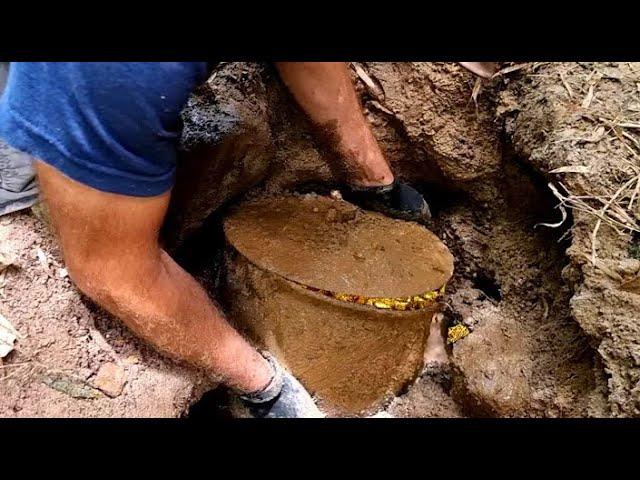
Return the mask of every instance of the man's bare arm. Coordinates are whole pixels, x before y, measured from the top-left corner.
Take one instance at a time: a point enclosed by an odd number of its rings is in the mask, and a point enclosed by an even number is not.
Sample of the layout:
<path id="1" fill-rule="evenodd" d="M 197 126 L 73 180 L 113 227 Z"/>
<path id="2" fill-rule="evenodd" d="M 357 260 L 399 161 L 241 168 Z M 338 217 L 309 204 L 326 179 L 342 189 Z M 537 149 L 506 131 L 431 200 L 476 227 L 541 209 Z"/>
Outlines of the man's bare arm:
<path id="1" fill-rule="evenodd" d="M 242 392 L 254 392 L 267 386 L 274 372 L 265 359 L 230 326 L 199 284 L 161 249 L 158 243 L 158 232 L 167 208 L 169 194 L 149 198 L 131 197 L 101 192 L 71 180 L 53 168 L 41 162 L 37 162 L 39 182 L 61 244 L 65 261 L 71 277 L 80 289 L 99 304 L 118 317 L 135 333 L 168 355 L 216 374 L 218 379 Z"/>
<path id="2" fill-rule="evenodd" d="M 284 62 L 276 64 L 281 77 L 299 104 L 315 124 L 336 140 L 334 146 L 346 164 L 349 174 L 348 182 L 353 185 L 368 186 L 390 185 L 394 180 L 394 176 L 363 113 L 348 70 L 347 64 L 342 62 Z"/>
<path id="3" fill-rule="evenodd" d="M 348 182 L 348 187 L 343 193 L 344 198 L 365 208 L 381 212 L 393 217 L 417 221 L 427 221 L 431 216 L 429 208 L 421 194 L 409 185 L 396 181 L 388 163 L 384 156 L 369 124 L 364 116 L 346 63 L 306 62 L 283 62 L 276 64 L 281 76 L 298 103 L 321 132 L 325 139 L 331 141 L 331 147 L 339 154 L 346 169 L 346 178 L 341 180 Z"/>

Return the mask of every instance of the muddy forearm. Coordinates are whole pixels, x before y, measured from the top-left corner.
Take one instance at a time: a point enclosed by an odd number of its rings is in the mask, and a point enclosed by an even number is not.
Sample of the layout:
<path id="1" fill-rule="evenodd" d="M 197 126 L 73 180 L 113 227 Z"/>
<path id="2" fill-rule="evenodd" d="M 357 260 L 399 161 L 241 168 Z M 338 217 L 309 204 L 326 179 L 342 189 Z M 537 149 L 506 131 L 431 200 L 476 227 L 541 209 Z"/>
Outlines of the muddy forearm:
<path id="1" fill-rule="evenodd" d="M 139 336 L 167 355 L 202 368 L 209 372 L 215 372 L 216 377 L 227 385 L 243 391 L 252 391 L 263 387 L 268 381 L 270 372 L 266 371 L 263 358 L 230 326 L 199 284 L 162 251 L 158 260 L 147 265 L 139 265 L 136 270 L 140 275 L 130 279 L 120 277 L 115 284 L 106 285 L 107 295 L 96 295 L 96 300 L 120 319 Z"/>
<path id="2" fill-rule="evenodd" d="M 301 107 L 327 138 L 346 164 L 348 181 L 356 185 L 388 185 L 395 179 L 367 121 L 364 116 L 349 73 L 346 63 L 314 62 L 283 62 L 276 64 L 282 78 L 294 97 Z"/>
<path id="3" fill-rule="evenodd" d="M 229 325 L 202 288 L 188 273 L 183 270 L 159 247 L 157 237 L 169 200 L 169 193 L 154 197 L 135 197 L 112 194 L 93 189 L 68 178 L 52 167 L 42 162 L 36 162 L 39 182 L 62 248 L 64 259 L 72 279 L 84 293 L 120 319 L 137 334 L 168 355 L 200 367 L 218 376 L 228 385 L 244 391 L 258 390 L 268 383 L 272 372 L 267 362 Z"/>

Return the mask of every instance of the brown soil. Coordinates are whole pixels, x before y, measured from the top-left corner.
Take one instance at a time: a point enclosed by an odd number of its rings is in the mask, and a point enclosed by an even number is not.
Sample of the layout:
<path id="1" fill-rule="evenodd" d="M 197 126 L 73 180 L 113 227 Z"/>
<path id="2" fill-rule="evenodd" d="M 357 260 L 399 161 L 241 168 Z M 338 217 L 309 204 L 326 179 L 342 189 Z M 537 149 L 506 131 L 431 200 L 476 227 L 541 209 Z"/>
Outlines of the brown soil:
<path id="1" fill-rule="evenodd" d="M 623 207 L 637 221 L 640 217 L 640 208 L 637 201 L 630 208 L 632 195 L 640 186 L 639 140 L 637 127 L 640 116 L 640 64 L 626 62 L 580 63 L 542 64 L 534 71 L 522 72 L 501 95 L 501 112 L 505 117 L 506 131 L 518 154 L 556 184 L 560 181 L 575 196 L 600 196 L 605 202 L 593 199 L 586 201 L 599 211 L 626 183 L 631 182 L 630 188 L 618 195 L 616 203 Z M 570 302 L 570 313 L 597 352 L 598 369 L 607 376 L 607 405 L 613 416 L 640 416 L 640 291 L 630 286 L 640 277 L 640 263 L 637 256 L 638 236 L 625 229 L 619 233 L 606 223 L 602 223 L 594 242 L 592 237 L 597 221 L 594 215 L 574 210 L 570 246 L 566 251 L 568 265 L 562 277 L 574 292 Z M 586 173 L 549 173 L 552 169 L 577 165 L 587 168 Z"/>
<path id="2" fill-rule="evenodd" d="M 443 217 L 445 234 L 461 247 L 459 258 L 471 270 L 458 276 L 451 302 L 451 313 L 472 330 L 471 334 L 454 345 L 452 354 L 453 372 L 453 396 L 470 414 L 493 416 L 581 416 L 592 414 L 602 415 L 605 408 L 603 394 L 605 383 L 603 372 L 595 368 L 597 361 L 585 336 L 571 317 L 568 306 L 571 292 L 562 280 L 562 271 L 566 264 L 557 236 L 534 229 L 534 223 L 550 220 L 549 216 L 536 211 L 536 205 L 540 206 L 551 199 L 536 195 L 529 180 L 519 172 L 514 171 L 512 176 L 503 177 L 503 193 L 487 211 L 469 215 L 470 208 L 459 207 L 450 217 Z M 516 187 L 523 195 L 518 201 L 509 200 L 510 188 Z"/>
<path id="3" fill-rule="evenodd" d="M 464 413 L 458 404 L 457 405 L 448 392 L 450 388 L 449 383 L 439 375 L 431 373 L 425 373 L 406 393 L 393 399 L 385 410 L 385 412 L 396 418 L 456 418 L 465 417 Z"/>
<path id="4" fill-rule="evenodd" d="M 204 390 L 198 374 L 160 357 L 149 348 L 140 344 L 114 320 L 83 298 L 64 273 L 58 248 L 46 225 L 30 212 L 19 212 L 0 219 L 0 248 L 15 258 L 15 264 L 0 274 L 0 313 L 10 321 L 20 334 L 14 349 L 5 359 L 0 368 L 0 417 L 173 417 L 181 415 Z M 43 253 L 45 261 L 38 259 L 38 248 Z"/>
<path id="5" fill-rule="evenodd" d="M 571 282 L 571 265 L 564 252 L 570 240 L 559 241 L 571 223 L 559 230 L 534 229 L 535 223 L 557 221 L 559 214 L 554 208 L 557 202 L 546 187 L 544 177 L 509 141 L 503 142 L 500 134 L 505 107 L 500 93 L 518 84 L 507 77 L 485 85 L 474 103 L 471 99 L 475 79 L 454 64 L 366 64 L 361 67 L 380 84 L 377 91 L 361 88 L 364 107 L 385 152 L 401 178 L 415 182 L 427 182 L 424 189 L 436 212 L 435 230 L 453 252 L 458 266 L 450 288 L 451 298 L 448 322 L 464 322 L 472 333 L 451 347 L 452 369 L 448 383 L 428 374 L 406 393 L 412 404 L 423 404 L 423 414 L 445 417 L 454 413 L 437 398 L 450 394 L 466 415 L 515 416 L 601 416 L 611 414 L 605 370 L 590 338 L 573 318 L 570 303 L 576 284 Z M 321 150 L 315 147 L 304 119 L 292 108 L 267 68 L 253 67 L 268 86 L 265 100 L 275 106 L 268 109 L 275 155 L 265 160 L 270 163 L 261 189 L 265 192 L 317 182 L 332 183 L 332 175 Z M 408 407 L 405 400 L 404 407 L 394 410 L 396 415 L 420 415 L 420 411 Z M 414 389 L 433 395 L 433 401 L 418 395 Z M 216 79 L 214 91 L 226 82 Z"/>
<path id="6" fill-rule="evenodd" d="M 369 87 L 353 72 L 368 120 L 399 177 L 423 189 L 435 215 L 432 229 L 455 255 L 456 270 L 448 290 L 447 323 L 467 325 L 471 333 L 449 347 L 451 368 L 427 372 L 385 409 L 394 416 L 640 416 L 640 238 L 602 223 L 595 242 L 597 258 L 591 261 L 595 217 L 584 212 L 572 211 L 561 228 L 534 227 L 538 222 L 557 223 L 562 217 L 547 183 L 561 181 L 574 196 L 597 195 L 606 200 L 637 175 L 640 142 L 638 135 L 640 65 L 623 63 L 533 63 L 484 83 L 473 101 L 475 77 L 454 63 L 368 63 L 359 65 L 377 87 Z M 23 267 L 6 271 L 0 302 L 0 312 L 15 325 L 21 336 L 13 353 L 4 361 L 0 415 L 177 416 L 203 391 L 195 374 L 172 364 L 140 345 L 115 322 L 83 300 L 67 279 L 56 277 L 61 263 L 51 238 L 33 216 L 22 213 L 0 219 L 0 245 L 11 244 Z M 338 183 L 329 166 L 334 159 L 316 144 L 307 121 L 293 104 L 270 65 L 231 63 L 221 65 L 184 112 L 184 163 L 163 237 L 175 256 L 216 295 L 222 249 L 221 214 L 242 197 L 254 198 L 288 189 L 326 193 Z M 55 376 L 36 375 L 35 366 L 68 371 L 90 385 L 104 363 L 121 364 L 128 377 L 120 396 L 77 400 L 51 387 L 63 385 Z M 39 263 L 33 249 L 39 244 L 51 262 L 47 271 Z M 579 165 L 585 173 L 549 173 L 555 168 Z M 132 354 L 140 363 L 125 363 Z M 75 395 L 90 394 L 76 386 Z M 638 219 L 638 200 L 631 210 Z M 630 193 L 619 202 L 629 205 Z M 595 209 L 604 204 L 590 199 Z"/>

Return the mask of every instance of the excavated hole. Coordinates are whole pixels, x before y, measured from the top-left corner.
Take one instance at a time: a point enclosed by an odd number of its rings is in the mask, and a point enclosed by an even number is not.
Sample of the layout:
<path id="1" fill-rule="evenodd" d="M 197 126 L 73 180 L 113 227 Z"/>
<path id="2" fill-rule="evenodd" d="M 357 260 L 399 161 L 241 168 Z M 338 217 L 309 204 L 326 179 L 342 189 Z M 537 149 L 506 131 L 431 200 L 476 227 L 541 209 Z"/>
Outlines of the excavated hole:
<path id="1" fill-rule="evenodd" d="M 547 184 L 547 180 L 516 158 L 507 156 L 504 165 L 505 174 L 492 187 L 493 193 L 476 196 L 490 201 L 467 201 L 446 209 L 442 216 L 447 219 L 438 231 L 456 258 L 456 271 L 448 293 L 452 322 L 467 325 L 471 332 L 466 349 L 464 340 L 453 346 L 453 396 L 468 416 L 585 416 L 591 407 L 590 401 L 599 397 L 605 383 L 596 352 L 590 347 L 588 338 L 571 316 L 569 301 L 573 293 L 564 279 L 565 274 L 573 275 L 565 252 L 570 243 L 571 215 L 561 228 L 534 227 L 540 222 L 553 223 L 561 218 Z M 508 397 L 500 392 L 512 392 Z"/>
<path id="2" fill-rule="evenodd" d="M 640 233 L 636 232 L 634 232 L 629 248 L 629 253 L 632 258 L 640 260 Z"/>
<path id="3" fill-rule="evenodd" d="M 191 420 L 214 420 L 229 419 L 233 418 L 229 410 L 225 408 L 229 401 L 229 396 L 226 390 L 222 388 L 217 388 L 206 393 L 183 414 L 183 418 L 187 418 Z"/>
<path id="4" fill-rule="evenodd" d="M 498 198 L 493 202 L 480 201 L 465 192 L 447 190 L 431 185 L 419 186 L 430 203 L 434 217 L 432 229 L 447 245 L 456 258 L 456 272 L 447 289 L 449 304 L 448 325 L 462 323 L 470 327 L 471 335 L 486 335 L 482 330 L 486 315 L 503 315 L 504 329 L 508 335 L 520 336 L 526 350 L 522 353 L 536 358 L 528 375 L 537 400 L 527 399 L 528 414 L 541 416 L 570 415 L 582 410 L 584 405 L 557 407 L 557 392 L 569 392 L 569 396 L 586 397 L 589 390 L 594 389 L 593 370 L 597 368 L 593 352 L 583 333 L 571 318 L 568 304 L 571 294 L 560 275 L 566 261 L 564 251 L 568 245 L 571 217 L 561 229 L 533 228 L 537 222 L 555 222 L 559 215 L 544 178 L 519 162 L 513 160 L 497 191 Z M 480 402 L 492 402 L 468 386 L 454 394 L 450 385 L 465 383 L 471 373 L 464 370 L 464 358 L 457 358 L 453 361 L 462 366 L 449 373 L 437 372 L 434 378 L 419 379 L 415 386 L 408 386 L 400 397 L 409 399 L 403 407 L 390 407 L 392 414 L 418 416 L 424 411 L 433 416 L 452 414 L 431 404 L 429 388 L 417 401 L 412 389 L 421 390 L 420 384 L 429 381 L 447 395 L 451 394 L 467 416 L 510 415 L 493 406 L 469 407 Z M 176 254 L 178 261 L 196 276 L 214 298 L 219 298 L 218 290 L 222 276 L 222 255 L 225 243 L 221 222 L 225 213 L 223 209 L 207 220 L 203 226 Z M 230 415 L 223 406 L 227 397 L 223 389 L 217 389 L 204 395 L 185 415 L 192 419 L 213 418 L 226 418 Z M 303 194 L 312 191 L 327 195 L 334 186 L 307 185 L 297 190 Z M 473 292 L 468 298 L 461 293 Z"/>
<path id="5" fill-rule="evenodd" d="M 480 271 L 473 280 L 474 287 L 478 289 L 484 293 L 487 297 L 496 301 L 502 301 L 502 296 L 499 285 L 493 277 L 484 271 Z"/>

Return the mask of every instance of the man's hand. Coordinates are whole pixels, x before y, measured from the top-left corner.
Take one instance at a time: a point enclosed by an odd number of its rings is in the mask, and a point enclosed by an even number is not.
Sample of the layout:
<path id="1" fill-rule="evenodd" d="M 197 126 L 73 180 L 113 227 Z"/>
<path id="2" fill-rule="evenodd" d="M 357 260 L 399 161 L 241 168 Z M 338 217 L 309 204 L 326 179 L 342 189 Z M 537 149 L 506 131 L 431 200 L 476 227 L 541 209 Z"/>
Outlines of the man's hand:
<path id="1" fill-rule="evenodd" d="M 90 298 L 117 317 L 137 335 L 168 355 L 201 368 L 236 391 L 251 392 L 265 388 L 273 375 L 273 370 L 265 359 L 232 327 L 198 282 L 178 265 L 160 247 L 157 236 L 169 202 L 169 193 L 152 197 L 134 197 L 98 191 L 69 178 L 51 166 L 37 161 L 39 182 L 61 245 L 66 265 L 75 284 Z"/>
<path id="2" fill-rule="evenodd" d="M 395 178 L 369 124 L 364 117 L 346 62 L 283 62 L 276 65 L 284 82 L 298 103 L 318 128 L 318 132 L 327 147 L 337 153 L 342 161 L 341 171 L 342 180 L 355 185 L 366 186 L 390 184 Z"/>
<path id="3" fill-rule="evenodd" d="M 233 408 L 235 417 L 261 418 L 321 418 L 325 416 L 316 406 L 311 396 L 296 378 L 283 368 L 273 356 L 263 351 L 264 356 L 271 365 L 275 373 L 269 384 L 262 390 L 252 394 L 240 396 Z"/>
<path id="4" fill-rule="evenodd" d="M 369 125 L 364 116 L 349 73 L 346 63 L 332 63 L 312 62 L 290 63 L 285 62 L 276 64 L 282 78 L 299 104 L 303 108 L 310 118 L 331 140 L 330 145 L 343 160 L 346 174 L 341 180 L 351 185 L 349 191 L 343 193 L 344 198 L 366 209 L 375 210 L 393 217 L 421 222 L 429 220 L 431 216 L 428 206 L 423 197 L 413 188 L 394 180 L 394 175 Z"/>
<path id="5" fill-rule="evenodd" d="M 391 184 L 386 186 L 370 187 L 358 187 L 352 186 L 346 191 L 342 193 L 344 199 L 365 209 L 373 210 L 382 213 L 391 217 L 423 223 L 431 220 L 431 213 L 428 205 L 422 195 L 413 188 L 396 180 Z"/>

